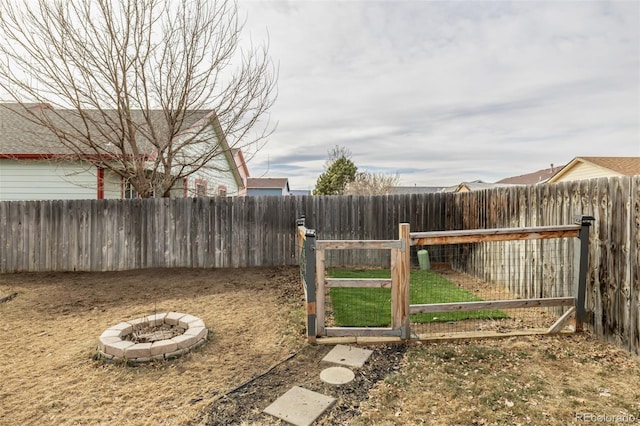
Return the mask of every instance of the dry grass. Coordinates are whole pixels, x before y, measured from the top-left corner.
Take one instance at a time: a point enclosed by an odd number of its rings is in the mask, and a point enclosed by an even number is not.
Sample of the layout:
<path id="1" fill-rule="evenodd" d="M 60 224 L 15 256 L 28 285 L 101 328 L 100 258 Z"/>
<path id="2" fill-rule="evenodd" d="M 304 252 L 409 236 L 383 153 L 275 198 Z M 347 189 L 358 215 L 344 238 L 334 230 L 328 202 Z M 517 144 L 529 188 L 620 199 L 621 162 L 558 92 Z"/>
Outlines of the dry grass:
<path id="1" fill-rule="evenodd" d="M 0 274 L 0 297 L 17 291 L 18 296 L 0 305 L 0 425 L 48 424 L 63 425 L 173 425 L 200 424 L 219 396 L 266 370 L 302 346 L 302 293 L 296 268 L 258 268 L 234 270 L 152 270 L 110 273 Z M 586 334 L 568 336 L 532 337 L 450 343 L 418 344 L 410 346 L 398 365 L 387 365 L 386 371 L 395 371 L 359 401 L 352 402 L 350 424 L 423 424 L 442 425 L 585 424 L 575 417 L 577 412 L 611 416 L 626 415 L 640 419 L 640 363 L 632 355 Z M 174 361 L 131 367 L 94 361 L 98 335 L 113 324 L 153 313 L 171 310 L 193 314 L 203 319 L 212 332 L 210 341 L 197 351 Z M 282 377 L 265 378 L 264 396 L 256 411 L 267 401 L 276 379 L 299 381 L 288 365 L 283 365 Z M 310 357 L 309 362 L 317 369 L 318 357 Z M 299 371 L 313 371 L 300 364 Z M 330 412 L 324 420 L 336 418 Z M 279 423 L 270 418 L 266 424 Z"/>
<path id="2" fill-rule="evenodd" d="M 3 346 L 0 358 L 0 425 L 55 424 L 181 425 L 193 422 L 219 394 L 243 382 L 288 355 L 294 346 L 301 344 L 300 338 L 291 334 L 292 302 L 300 298 L 297 269 L 261 269 L 235 270 L 153 270 L 112 273 L 73 273 L 0 275 L 0 295 L 18 292 L 18 297 L 0 305 L 0 340 Z M 157 310 L 185 312 L 200 317 L 211 331 L 210 341 L 202 348 L 175 361 L 132 367 L 104 363 L 93 360 L 99 335 L 111 325 L 150 314 Z"/>
<path id="3" fill-rule="evenodd" d="M 503 339 L 416 345 L 406 352 L 402 368 L 374 390 L 364 410 L 364 415 L 352 423 L 359 425 L 371 424 L 382 425 L 408 424 L 450 425 L 558 425 L 594 423 L 589 416 L 608 416 L 609 424 L 621 424 L 625 419 L 636 424 L 640 419 L 640 389 L 638 385 L 640 366 L 638 359 L 623 351 L 584 333 L 565 336 L 537 336 Z"/>

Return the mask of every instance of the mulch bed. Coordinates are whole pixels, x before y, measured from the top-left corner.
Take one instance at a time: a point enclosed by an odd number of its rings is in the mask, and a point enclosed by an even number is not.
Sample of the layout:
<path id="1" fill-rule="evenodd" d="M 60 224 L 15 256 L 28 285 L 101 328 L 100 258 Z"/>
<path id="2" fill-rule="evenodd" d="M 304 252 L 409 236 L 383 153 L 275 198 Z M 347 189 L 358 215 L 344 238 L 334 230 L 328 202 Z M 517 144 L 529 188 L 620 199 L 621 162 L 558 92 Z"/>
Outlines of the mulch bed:
<path id="1" fill-rule="evenodd" d="M 335 365 L 320 361 L 334 346 L 307 345 L 298 352 L 278 363 L 266 372 L 222 395 L 212 405 L 202 420 L 202 424 L 210 425 L 233 424 L 287 424 L 261 411 L 292 387 L 297 386 L 329 396 L 337 398 L 336 403 L 313 424 L 325 425 L 345 424 L 348 420 L 360 414 L 360 404 L 368 399 L 369 390 L 378 382 L 398 370 L 407 347 L 403 345 L 375 346 L 368 348 L 374 352 L 362 368 L 351 368 L 355 375 L 355 380 L 343 385 L 330 385 L 320 380 L 320 371 Z"/>

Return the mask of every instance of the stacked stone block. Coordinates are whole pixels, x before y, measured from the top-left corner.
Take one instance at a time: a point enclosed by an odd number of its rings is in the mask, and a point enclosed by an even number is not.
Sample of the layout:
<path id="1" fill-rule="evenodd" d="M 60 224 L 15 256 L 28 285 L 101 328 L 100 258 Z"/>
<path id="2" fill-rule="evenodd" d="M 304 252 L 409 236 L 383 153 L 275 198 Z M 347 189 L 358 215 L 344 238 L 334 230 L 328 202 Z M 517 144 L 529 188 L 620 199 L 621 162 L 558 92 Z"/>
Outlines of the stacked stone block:
<path id="1" fill-rule="evenodd" d="M 201 319 L 192 315 L 174 312 L 155 314 L 114 325 L 103 332 L 99 338 L 98 350 L 101 358 L 105 360 L 116 361 L 124 361 L 137 363 L 176 358 L 203 344 L 208 336 L 208 330 Z M 159 340 L 153 342 L 137 343 L 126 338 L 140 327 L 160 327 L 164 325 L 181 328 L 182 333 L 169 339 Z"/>

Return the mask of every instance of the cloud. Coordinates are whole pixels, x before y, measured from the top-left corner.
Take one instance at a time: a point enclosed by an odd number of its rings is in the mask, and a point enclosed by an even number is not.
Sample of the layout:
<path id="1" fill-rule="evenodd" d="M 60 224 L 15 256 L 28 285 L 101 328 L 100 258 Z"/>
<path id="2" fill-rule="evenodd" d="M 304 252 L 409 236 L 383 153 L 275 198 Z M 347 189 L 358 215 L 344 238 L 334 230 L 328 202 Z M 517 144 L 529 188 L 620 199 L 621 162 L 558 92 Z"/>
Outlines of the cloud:
<path id="1" fill-rule="evenodd" d="M 636 2 L 514 2 L 324 1 L 320 2 L 240 1 L 240 9 L 248 14 L 247 28 L 254 42 L 269 32 L 271 57 L 280 65 L 279 97 L 271 115 L 280 125 L 267 146 L 248 164 L 253 176 L 264 173 L 268 163 L 270 176 L 289 173 L 292 188 L 312 189 L 331 147 L 338 144 L 351 149 L 354 161 L 362 170 L 399 172 L 402 185 L 450 185 L 479 178 L 488 181 L 526 173 L 586 155 L 640 155 L 640 5 Z"/>

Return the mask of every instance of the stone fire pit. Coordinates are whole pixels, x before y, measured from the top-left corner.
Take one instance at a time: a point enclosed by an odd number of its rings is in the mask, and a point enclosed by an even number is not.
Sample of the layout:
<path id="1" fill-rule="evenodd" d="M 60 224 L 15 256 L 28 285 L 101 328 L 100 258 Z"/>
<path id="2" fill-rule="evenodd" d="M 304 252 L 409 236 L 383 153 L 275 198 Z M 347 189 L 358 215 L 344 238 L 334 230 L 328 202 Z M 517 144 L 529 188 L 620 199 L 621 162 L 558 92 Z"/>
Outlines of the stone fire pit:
<path id="1" fill-rule="evenodd" d="M 176 358 L 203 344 L 206 340 L 208 331 L 203 321 L 197 317 L 187 314 L 175 312 L 167 312 L 148 316 L 120 323 L 111 327 L 103 332 L 99 339 L 98 351 L 101 358 L 110 361 L 124 361 L 137 363 Z"/>

